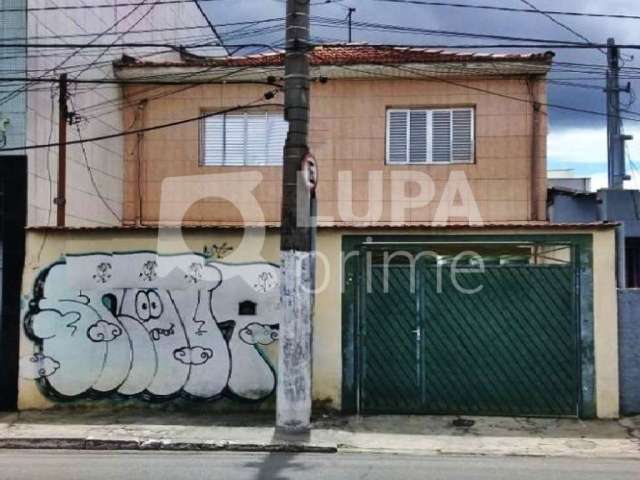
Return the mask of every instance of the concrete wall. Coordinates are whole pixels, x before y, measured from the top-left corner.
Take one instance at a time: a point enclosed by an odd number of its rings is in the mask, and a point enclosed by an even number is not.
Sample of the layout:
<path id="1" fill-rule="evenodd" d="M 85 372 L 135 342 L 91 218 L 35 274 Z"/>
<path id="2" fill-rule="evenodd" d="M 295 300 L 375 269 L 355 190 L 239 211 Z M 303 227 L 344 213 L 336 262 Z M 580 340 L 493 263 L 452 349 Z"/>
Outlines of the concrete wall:
<path id="1" fill-rule="evenodd" d="M 246 262 L 277 262 L 279 258 L 279 235 L 269 230 L 257 249 L 242 248 L 242 235 L 238 230 L 222 229 L 200 229 L 188 230 L 183 237 L 165 235 L 178 230 L 161 229 L 160 238 L 155 230 L 145 230 L 48 232 L 34 231 L 29 232 L 27 244 L 27 260 L 23 283 L 24 319 L 28 317 L 29 304 L 34 298 L 36 280 L 44 268 L 70 254 L 113 252 L 161 251 L 167 253 L 201 252 L 206 248 L 221 255 L 223 262 L 234 264 Z M 318 237 L 319 257 L 316 282 L 319 290 L 316 300 L 313 350 L 313 399 L 325 406 L 339 409 L 341 405 L 342 361 L 341 279 L 342 273 L 341 251 L 343 235 L 363 235 L 363 230 L 351 230 L 320 229 Z M 604 418 L 617 417 L 619 402 L 617 352 L 617 308 L 613 276 L 614 254 L 614 239 L 612 231 L 593 231 L 593 283 L 597 416 Z M 25 328 L 21 340 L 22 376 L 19 387 L 21 409 L 47 408 L 57 404 L 60 400 L 44 381 L 34 382 L 31 358 L 40 352 L 47 353 L 47 344 L 41 352 L 32 339 L 27 337 Z M 408 230 L 394 229 L 392 233 L 402 235 L 440 235 L 487 234 L 503 235 L 531 233 L 525 229 L 503 230 Z M 277 343 L 257 346 L 271 365 L 277 365 Z M 92 267 L 75 270 L 87 272 L 88 277 L 80 278 L 75 274 L 58 282 L 64 284 L 74 278 L 75 289 L 83 281 L 96 281 L 91 277 L 97 270 Z M 136 399 L 127 401 L 125 396 L 115 397 L 107 395 L 109 407 L 139 403 Z M 207 403 L 213 405 L 220 404 L 227 408 L 238 408 L 237 400 L 227 398 Z M 72 359 L 82 354 L 82 348 L 62 350 Z M 248 356 L 239 355 L 240 363 L 235 367 L 240 372 L 246 368 Z M 373 230 L 367 230 L 365 234 L 378 235 L 389 234 L 390 230 Z M 75 399 L 75 404 L 86 402 L 98 404 L 95 399 Z M 232 290 L 229 295 L 235 307 L 239 298 Z M 550 235 L 576 233 L 571 231 L 554 230 Z M 234 318 L 239 312 L 229 310 L 231 316 L 222 318 Z M 254 404 L 268 409 L 271 399 L 265 404 Z M 119 316 L 134 317 L 126 311 Z M 265 365 L 254 357 L 261 369 Z M 248 408 L 246 403 L 239 403 L 240 408 Z M 128 354 L 123 353 L 123 358 L 129 358 Z M 62 285 L 63 290 L 72 290 Z M 154 404 L 144 403 L 151 408 Z"/>
<path id="2" fill-rule="evenodd" d="M 551 202 L 548 209 L 548 213 L 549 221 L 556 223 L 589 223 L 599 221 L 598 201 L 595 193 L 587 195 L 577 195 L 572 193 L 553 191 L 549 192 Z"/>
<path id="3" fill-rule="evenodd" d="M 360 217 L 363 221 L 392 220 L 391 201 L 392 197 L 391 176 L 396 172 L 417 180 L 426 174 L 434 181 L 435 193 L 429 205 L 421 205 L 417 197 L 422 193 L 415 183 L 407 186 L 402 203 L 416 207 L 404 218 L 404 222 L 422 222 L 434 219 L 439 203 L 451 174 L 455 172 L 465 174 L 483 221 L 520 221 L 531 219 L 532 133 L 532 106 L 528 103 L 484 93 L 477 90 L 489 90 L 520 98 L 529 98 L 527 78 L 497 77 L 455 79 L 459 86 L 444 82 L 401 79 L 391 80 L 330 79 L 326 84 L 313 83 L 311 90 L 311 147 L 319 166 L 319 215 L 337 221 L 352 222 Z M 199 165 L 199 124 L 192 122 L 168 129 L 146 132 L 143 138 L 131 137 L 126 138 L 127 165 L 125 171 L 125 219 L 129 222 L 237 223 L 242 220 L 237 210 L 216 196 L 218 180 L 198 177 L 207 174 L 247 172 L 247 167 L 204 167 Z M 476 113 L 476 157 L 474 165 L 453 165 L 385 166 L 386 110 L 391 107 L 426 107 L 474 106 Z M 140 87 L 128 87 L 126 94 L 134 104 L 125 113 L 125 124 L 138 120 L 137 126 L 150 126 L 197 116 L 204 112 L 245 104 L 260 99 L 267 89 L 263 86 L 239 85 L 207 85 L 185 90 L 183 86 L 167 90 L 175 93 L 140 104 L 149 95 L 139 94 Z M 263 177 L 254 191 L 268 222 L 279 221 L 280 214 L 281 167 L 250 168 Z M 540 127 L 536 141 L 537 210 L 540 219 L 545 219 L 546 183 L 546 116 L 538 113 Z M 168 178 L 187 176 L 182 191 L 161 200 L 162 181 Z M 372 196 L 369 192 L 369 180 L 376 182 L 375 174 L 379 174 L 382 196 Z M 192 206 L 186 192 L 198 192 L 201 200 Z M 538 82 L 536 87 L 541 101 L 545 99 L 544 82 Z M 351 183 L 337 183 L 341 171 L 350 176 Z M 380 215 L 368 206 L 368 200 L 377 206 L 379 199 Z M 261 220 L 259 212 L 250 212 L 251 220 Z M 271 103 L 282 103 L 279 95 Z"/>
<path id="4" fill-rule="evenodd" d="M 618 290 L 619 308 L 619 322 L 620 362 L 620 383 L 621 413 L 627 415 L 640 413 L 640 290 L 632 289 Z"/>
<path id="5" fill-rule="evenodd" d="M 5 148 L 14 148 L 24 146 L 26 140 L 25 133 L 26 111 L 26 96 L 24 92 L 18 90 L 22 83 L 18 82 L 0 82 L 0 129 L 2 131 L 4 121 L 8 120 L 9 124 L 4 124 L 6 141 Z M 27 32 L 26 14 L 27 0 L 7 0 L 2 2 L 2 9 L 12 11 L 0 11 L 0 43 L 19 43 L 25 39 Z M 26 73 L 26 48 L 12 48 L 0 46 L 0 75 L 4 77 L 24 77 Z M 3 137 L 0 131 L 0 155 L 15 155 L 19 152 L 2 152 Z"/>
<path id="6" fill-rule="evenodd" d="M 597 417 L 602 418 L 617 418 L 619 414 L 619 387 L 618 344 L 618 304 L 616 296 L 616 279 L 615 275 L 616 255 L 615 244 L 616 246 L 615 230 L 610 229 L 598 233 L 593 239 L 593 298 L 594 320 L 594 345 L 596 380 L 596 397 Z"/>
<path id="7" fill-rule="evenodd" d="M 152 48 L 141 49 L 121 48 L 116 45 L 121 42 L 146 42 L 180 44 L 217 40 L 194 2 L 166 4 L 150 1 L 139 6 L 126 2 L 128 6 L 117 6 L 118 2 L 108 8 L 91 8 L 92 5 L 105 5 L 104 0 L 83 0 L 86 8 L 71 10 L 30 11 L 28 15 L 28 32 L 31 42 L 50 43 L 115 44 L 111 49 L 29 49 L 28 70 L 33 76 L 44 75 L 51 78 L 66 70 L 70 78 L 113 78 L 111 61 L 126 52 L 142 57 L 169 50 Z M 123 162 L 124 143 L 122 137 L 85 144 L 87 162 L 79 145 L 69 146 L 67 161 L 67 225 L 90 225 L 119 224 L 122 217 L 122 206 L 124 167 Z M 119 132 L 130 126 L 124 123 L 120 109 L 122 92 L 119 85 L 72 85 L 69 90 L 72 101 L 69 105 L 70 110 L 76 110 L 83 118 L 80 128 L 82 137 L 87 138 Z M 57 148 L 33 150 L 29 152 L 29 225 L 48 225 L 56 220 L 56 207 L 51 203 L 56 191 L 57 167 Z M 27 141 L 29 145 L 57 142 L 57 89 L 55 85 L 37 84 L 37 88 L 30 87 L 27 102 Z M 68 127 L 68 140 L 78 140 L 76 126 Z M 199 26 L 203 28 L 184 30 L 179 28 Z M 89 167 L 93 175 L 93 181 L 89 173 Z"/>

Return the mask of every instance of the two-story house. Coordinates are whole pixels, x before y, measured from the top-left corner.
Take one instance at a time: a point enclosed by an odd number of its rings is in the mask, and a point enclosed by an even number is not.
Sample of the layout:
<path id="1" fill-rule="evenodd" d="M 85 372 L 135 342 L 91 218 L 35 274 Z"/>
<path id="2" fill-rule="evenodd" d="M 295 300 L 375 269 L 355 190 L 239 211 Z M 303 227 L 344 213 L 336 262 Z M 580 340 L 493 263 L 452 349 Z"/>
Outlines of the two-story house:
<path id="1" fill-rule="evenodd" d="M 545 220 L 547 103 L 544 82 L 553 54 L 478 54 L 350 44 L 316 46 L 309 53 L 312 68 L 310 141 L 318 167 L 318 220 L 313 393 L 317 406 L 361 413 L 440 413 L 614 417 L 618 414 L 617 344 L 614 230 L 605 224 L 551 224 Z M 277 52 L 239 57 L 205 58 L 189 55 L 172 62 L 126 58 L 115 65 L 122 82 L 149 81 L 149 85 L 125 84 L 123 114 L 125 126 L 123 224 L 118 227 L 34 230 L 29 233 L 30 269 L 24 278 L 31 305 L 25 310 L 24 371 L 33 374 L 21 384 L 21 406 L 42 408 L 62 399 L 85 403 L 98 396 L 111 402 L 200 399 L 222 408 L 244 400 L 260 408 L 272 407 L 278 335 L 278 268 L 282 151 L 287 131 L 281 88 L 284 54 Z M 69 351 L 81 352 L 86 361 L 73 363 Z M 87 330 L 79 337 L 60 325 Z M 70 308 L 66 300 L 80 298 L 82 306 Z"/>

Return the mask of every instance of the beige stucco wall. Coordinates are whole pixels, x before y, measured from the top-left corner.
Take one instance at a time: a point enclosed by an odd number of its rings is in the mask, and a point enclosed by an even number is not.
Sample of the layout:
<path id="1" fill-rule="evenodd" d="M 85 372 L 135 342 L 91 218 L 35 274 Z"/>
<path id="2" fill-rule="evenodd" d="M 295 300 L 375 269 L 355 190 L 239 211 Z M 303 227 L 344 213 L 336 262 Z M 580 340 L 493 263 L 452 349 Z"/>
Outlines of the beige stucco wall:
<path id="1" fill-rule="evenodd" d="M 402 221 L 410 222 L 433 220 L 450 173 L 456 171 L 465 173 L 483 221 L 519 221 L 531 219 L 532 173 L 537 177 L 537 215 L 544 220 L 546 195 L 546 150 L 547 118 L 543 109 L 537 114 L 539 126 L 536 141 L 535 169 L 532 169 L 533 109 L 528 77 L 495 76 L 484 78 L 454 78 L 454 84 L 446 81 L 399 79 L 330 79 L 327 84 L 314 83 L 311 88 L 310 146 L 319 166 L 319 215 L 348 223 L 361 216 L 370 221 L 392 219 L 391 197 L 416 207 Z M 125 175 L 125 219 L 129 222 L 233 223 L 240 220 L 237 209 L 216 197 L 216 179 L 197 176 L 227 173 L 257 171 L 263 178 L 254 192 L 263 210 L 244 220 L 260 221 L 262 212 L 269 223 L 280 219 L 281 167 L 220 167 L 199 165 L 199 124 L 190 122 L 167 129 L 147 132 L 142 137 L 130 136 L 125 139 L 126 162 Z M 393 166 L 385 165 L 386 110 L 390 108 L 425 107 L 475 107 L 475 164 L 445 165 Z M 125 124 L 141 128 L 196 117 L 207 111 L 214 111 L 258 101 L 270 87 L 261 85 L 202 85 L 187 87 L 165 87 L 163 98 L 155 99 L 140 92 L 143 87 L 130 86 L 125 89 L 131 106 L 124 112 Z M 391 179 L 392 172 L 402 172 L 417 180 L 426 173 L 434 183 L 435 195 L 429 204 L 422 206 L 417 198 L 421 193 L 415 183 L 408 185 L 404 194 L 392 194 Z M 200 201 L 193 205 L 181 194 L 161 198 L 162 181 L 167 177 L 186 177 L 183 191 L 198 192 Z M 369 194 L 369 180 L 373 181 L 378 174 L 382 182 L 381 215 L 368 207 L 368 201 L 379 199 Z M 546 97 L 544 81 L 538 80 L 531 85 L 540 102 L 544 102 Z M 337 184 L 341 170 L 351 177 L 351 194 L 347 193 L 349 183 Z M 280 93 L 270 103 L 281 104 L 284 99 Z"/>
<path id="2" fill-rule="evenodd" d="M 615 230 L 601 231 L 594 236 L 593 243 L 594 307 L 594 321 L 596 388 L 596 395 L 597 413 L 599 418 L 617 418 L 619 414 L 619 367 L 618 344 L 618 316 L 617 289 L 612 287 L 616 284 Z"/>
<path id="3" fill-rule="evenodd" d="M 316 298 L 313 353 L 313 399 L 333 408 L 340 408 L 342 373 L 341 248 L 343 235 L 388 235 L 390 230 L 338 230 L 320 229 L 318 236 L 318 259 L 317 285 L 321 289 Z M 615 240 L 613 230 L 577 231 L 552 230 L 549 235 L 580 233 L 593 235 L 594 273 L 594 311 L 597 414 L 604 419 L 618 416 L 617 305 L 615 300 L 614 255 Z M 31 231 L 27 240 L 27 258 L 23 284 L 24 305 L 29 299 L 35 278 L 40 269 L 57 260 L 66 253 L 75 253 L 156 250 L 158 243 L 154 231 L 41 233 Z M 200 253 L 205 245 L 226 243 L 237 248 L 242 236 L 237 230 L 192 230 L 185 234 L 184 241 L 191 250 Z M 46 408 L 54 405 L 40 393 L 32 380 L 21 379 L 19 390 L 19 409 Z M 279 235 L 273 231 L 268 231 L 261 252 L 246 253 L 243 257 L 235 257 L 234 261 L 260 261 L 279 262 Z M 475 229 L 464 233 L 481 235 L 538 234 L 542 232 L 523 229 L 496 230 Z M 414 235 L 443 234 L 460 235 L 461 231 L 449 230 L 432 231 L 392 230 L 393 235 Z M 183 239 L 165 243 L 164 253 L 184 253 Z M 21 341 L 21 356 L 32 353 L 32 344 L 23 334 Z M 273 364 L 277 364 L 277 348 L 269 348 L 268 355 Z"/>

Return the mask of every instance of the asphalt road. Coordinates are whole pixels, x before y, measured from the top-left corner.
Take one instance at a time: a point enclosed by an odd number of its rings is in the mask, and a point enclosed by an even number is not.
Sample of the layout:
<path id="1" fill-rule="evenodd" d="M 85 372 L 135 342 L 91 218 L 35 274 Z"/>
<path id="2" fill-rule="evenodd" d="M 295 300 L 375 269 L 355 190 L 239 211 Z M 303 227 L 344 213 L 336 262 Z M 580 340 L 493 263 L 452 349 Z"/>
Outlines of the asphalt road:
<path id="1" fill-rule="evenodd" d="M 638 480 L 640 476 L 640 461 L 584 459 L 562 459 L 511 457 L 494 457 L 410 456 L 386 454 L 295 454 L 151 452 L 74 452 L 70 451 L 0 450 L 0 480 L 121 480 L 125 479 L 158 480 L 202 479 L 263 480 L 304 480 L 311 479 L 334 480 L 414 480 L 517 480 Z"/>

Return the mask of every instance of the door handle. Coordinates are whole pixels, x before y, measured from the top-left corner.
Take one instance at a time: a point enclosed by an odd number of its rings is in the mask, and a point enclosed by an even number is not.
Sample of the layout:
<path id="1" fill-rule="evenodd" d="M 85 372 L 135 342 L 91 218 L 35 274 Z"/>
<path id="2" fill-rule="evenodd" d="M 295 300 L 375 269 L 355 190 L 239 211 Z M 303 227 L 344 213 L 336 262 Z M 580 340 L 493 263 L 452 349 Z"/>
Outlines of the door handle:
<path id="1" fill-rule="evenodd" d="M 419 341 L 421 340 L 421 328 L 417 328 L 417 329 L 411 331 L 416 335 L 416 340 Z"/>

